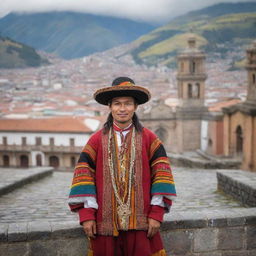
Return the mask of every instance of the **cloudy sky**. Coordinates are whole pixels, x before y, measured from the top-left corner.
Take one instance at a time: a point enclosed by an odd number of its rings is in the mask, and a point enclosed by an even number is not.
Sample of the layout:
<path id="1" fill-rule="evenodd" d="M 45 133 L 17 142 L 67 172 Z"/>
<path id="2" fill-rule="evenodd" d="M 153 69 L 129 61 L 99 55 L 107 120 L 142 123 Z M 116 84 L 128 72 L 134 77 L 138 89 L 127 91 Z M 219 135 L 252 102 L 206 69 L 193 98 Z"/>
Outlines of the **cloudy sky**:
<path id="1" fill-rule="evenodd" d="M 127 18 L 135 20 L 142 20 L 140 21 L 163 23 L 168 21 L 172 18 L 190 11 L 195 10 L 218 3 L 225 2 L 256 2 L 256 0 L 0 0 L 0 18 L 12 11 L 19 12 L 31 12 L 56 11 L 62 11 L 66 10 L 83 12 L 119 17 Z"/>

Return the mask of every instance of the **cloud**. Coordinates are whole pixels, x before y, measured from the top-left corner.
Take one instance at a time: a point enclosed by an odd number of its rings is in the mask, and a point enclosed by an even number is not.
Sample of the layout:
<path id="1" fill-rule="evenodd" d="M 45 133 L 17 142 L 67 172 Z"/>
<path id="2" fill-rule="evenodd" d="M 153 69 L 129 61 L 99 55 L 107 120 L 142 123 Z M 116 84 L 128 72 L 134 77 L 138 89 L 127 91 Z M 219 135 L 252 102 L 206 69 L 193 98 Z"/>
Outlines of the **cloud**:
<path id="1" fill-rule="evenodd" d="M 247 2 L 248 0 L 205 0 L 147 0 L 93 0 L 38 0 L 1 0 L 0 16 L 3 16 L 10 12 L 33 12 L 56 11 L 71 11 L 84 12 L 94 14 L 126 18 L 148 22 L 161 23 L 169 21 L 172 18 L 190 11 L 195 10 L 218 3 L 225 2 Z"/>

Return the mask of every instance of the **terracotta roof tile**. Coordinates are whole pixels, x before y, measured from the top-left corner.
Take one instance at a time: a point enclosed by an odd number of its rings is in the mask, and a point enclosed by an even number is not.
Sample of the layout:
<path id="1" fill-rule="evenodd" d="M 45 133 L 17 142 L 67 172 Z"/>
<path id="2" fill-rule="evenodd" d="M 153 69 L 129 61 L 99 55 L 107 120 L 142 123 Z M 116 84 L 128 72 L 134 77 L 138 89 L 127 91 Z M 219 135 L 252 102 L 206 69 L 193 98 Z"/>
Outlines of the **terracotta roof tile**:
<path id="1" fill-rule="evenodd" d="M 85 122 L 86 119 L 95 119 L 92 117 L 52 117 L 54 118 L 32 119 L 0 119 L 0 131 L 27 132 L 47 132 L 80 133 L 91 133 L 96 130 L 88 127 Z M 94 120 L 99 120 L 101 124 L 101 122 L 98 117 Z"/>
<path id="2" fill-rule="evenodd" d="M 222 110 L 222 108 L 231 106 L 242 102 L 241 101 L 240 99 L 228 99 L 230 100 L 215 103 L 209 107 L 209 111 L 212 112 L 221 112 Z"/>

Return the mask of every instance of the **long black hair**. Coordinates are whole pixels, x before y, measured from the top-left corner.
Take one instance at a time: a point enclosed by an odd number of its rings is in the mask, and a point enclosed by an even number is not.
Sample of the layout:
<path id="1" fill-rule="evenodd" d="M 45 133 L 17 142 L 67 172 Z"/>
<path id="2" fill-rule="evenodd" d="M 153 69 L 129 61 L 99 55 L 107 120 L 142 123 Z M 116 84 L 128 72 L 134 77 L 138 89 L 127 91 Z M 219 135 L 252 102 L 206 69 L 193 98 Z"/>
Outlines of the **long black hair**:
<path id="1" fill-rule="evenodd" d="M 111 112 L 108 116 L 107 120 L 104 124 L 103 129 L 103 133 L 105 134 L 109 131 L 113 124 L 113 117 Z M 132 118 L 132 121 L 135 127 L 136 131 L 141 132 L 142 132 L 143 127 L 139 120 L 139 119 L 136 113 L 135 112 Z"/>

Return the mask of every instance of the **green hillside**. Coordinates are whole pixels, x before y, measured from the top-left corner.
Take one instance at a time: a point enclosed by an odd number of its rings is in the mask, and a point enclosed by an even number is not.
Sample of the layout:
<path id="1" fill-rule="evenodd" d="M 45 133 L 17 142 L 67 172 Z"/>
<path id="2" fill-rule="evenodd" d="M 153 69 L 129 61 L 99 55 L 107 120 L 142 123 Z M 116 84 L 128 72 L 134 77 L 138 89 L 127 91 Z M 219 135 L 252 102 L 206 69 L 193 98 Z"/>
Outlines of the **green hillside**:
<path id="1" fill-rule="evenodd" d="M 18 68 L 31 67 L 35 67 L 39 66 L 43 64 L 49 64 L 48 60 L 43 59 L 38 55 L 34 49 L 30 47 L 20 43 L 18 43 L 8 38 L 5 38 L 0 36 L 0 68 Z"/>
<path id="2" fill-rule="evenodd" d="M 196 37 L 198 46 L 209 54 L 219 52 L 224 56 L 227 51 L 233 48 L 246 45 L 256 38 L 256 12 L 233 13 L 216 16 L 218 12 L 214 12 L 214 15 L 210 15 L 210 8 L 207 8 L 207 14 L 201 11 L 197 17 L 194 13 L 179 17 L 168 24 L 155 30 L 148 34 L 139 38 L 135 43 L 136 47 L 130 52 L 137 63 L 149 65 L 164 64 L 170 66 L 175 65 L 175 57 L 178 51 L 185 48 L 187 40 L 192 35 Z M 255 3 L 251 5 L 256 8 L 256 4 Z M 211 8 L 215 11 L 214 7 Z"/>
<path id="3" fill-rule="evenodd" d="M 146 23 L 131 21 L 132 20 L 83 13 L 69 12 L 44 12 L 42 13 L 25 13 L 21 14 L 15 13 L 11 13 L 0 19 L 0 33 L 4 36 L 12 38 L 15 40 L 31 46 L 38 50 L 55 54 L 63 58 L 68 59 L 77 58 L 92 54 L 96 52 L 103 51 L 119 45 L 133 41 L 142 35 L 151 31 L 156 27 Z"/>

